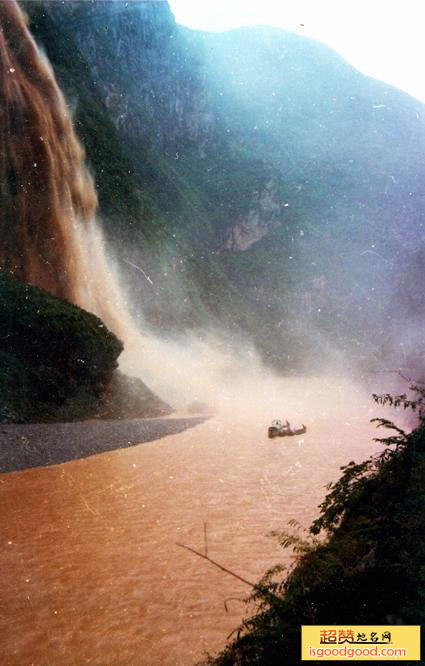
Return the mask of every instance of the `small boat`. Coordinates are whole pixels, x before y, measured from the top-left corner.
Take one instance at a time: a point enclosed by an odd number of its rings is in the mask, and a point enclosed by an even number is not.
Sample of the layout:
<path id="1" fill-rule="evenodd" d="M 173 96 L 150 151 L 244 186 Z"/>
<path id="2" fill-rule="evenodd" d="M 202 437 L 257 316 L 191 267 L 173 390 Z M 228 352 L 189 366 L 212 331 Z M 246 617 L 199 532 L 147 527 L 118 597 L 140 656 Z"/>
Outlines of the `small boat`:
<path id="1" fill-rule="evenodd" d="M 290 424 L 287 420 L 284 424 L 279 420 L 274 420 L 271 425 L 268 429 L 268 438 L 291 436 L 300 435 L 306 433 L 307 429 L 304 424 L 299 428 L 291 428 Z"/>

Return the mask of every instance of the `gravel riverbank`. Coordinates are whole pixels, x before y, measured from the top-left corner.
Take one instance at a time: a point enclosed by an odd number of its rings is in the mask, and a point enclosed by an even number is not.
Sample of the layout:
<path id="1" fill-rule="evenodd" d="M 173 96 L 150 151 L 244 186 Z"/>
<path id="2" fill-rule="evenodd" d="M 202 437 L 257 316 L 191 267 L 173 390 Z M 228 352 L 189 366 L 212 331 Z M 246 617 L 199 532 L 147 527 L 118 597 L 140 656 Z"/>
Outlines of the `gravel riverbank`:
<path id="1" fill-rule="evenodd" d="M 69 423 L 29 424 L 0 424 L 0 472 L 10 472 L 29 468 L 63 463 L 71 460 L 83 458 L 96 454 L 155 440 L 169 435 L 176 434 L 193 427 L 205 421 L 205 417 L 193 417 L 189 418 L 173 418 L 139 419 L 120 421 L 93 421 Z"/>

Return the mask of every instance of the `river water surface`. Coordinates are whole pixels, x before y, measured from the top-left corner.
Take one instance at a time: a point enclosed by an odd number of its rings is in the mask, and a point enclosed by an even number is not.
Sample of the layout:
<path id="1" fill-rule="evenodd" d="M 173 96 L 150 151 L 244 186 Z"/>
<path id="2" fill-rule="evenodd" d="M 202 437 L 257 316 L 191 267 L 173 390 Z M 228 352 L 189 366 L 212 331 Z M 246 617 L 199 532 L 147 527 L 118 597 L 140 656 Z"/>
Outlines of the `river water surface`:
<path id="1" fill-rule="evenodd" d="M 292 517 L 307 527 L 317 514 L 317 506 L 325 494 L 325 484 L 339 477 L 339 467 L 353 459 L 360 461 L 381 447 L 371 439 L 377 434 L 369 421 L 375 410 L 366 392 L 341 379 L 279 379 L 273 399 L 263 393 L 260 383 L 250 403 L 212 418 L 190 430 L 134 447 L 53 466 L 0 475 L 0 648 L 2 665 L 30 666 L 97 664 L 102 665 L 193 665 L 206 651 L 217 652 L 245 613 L 241 600 L 250 592 L 248 587 L 177 545 L 186 544 L 203 552 L 206 531 L 209 556 L 247 579 L 255 581 L 272 565 L 289 560 L 269 534 L 272 529 L 284 528 Z M 268 440 L 266 434 L 270 418 L 289 418 L 294 425 L 307 424 L 307 434 L 298 437 Z"/>

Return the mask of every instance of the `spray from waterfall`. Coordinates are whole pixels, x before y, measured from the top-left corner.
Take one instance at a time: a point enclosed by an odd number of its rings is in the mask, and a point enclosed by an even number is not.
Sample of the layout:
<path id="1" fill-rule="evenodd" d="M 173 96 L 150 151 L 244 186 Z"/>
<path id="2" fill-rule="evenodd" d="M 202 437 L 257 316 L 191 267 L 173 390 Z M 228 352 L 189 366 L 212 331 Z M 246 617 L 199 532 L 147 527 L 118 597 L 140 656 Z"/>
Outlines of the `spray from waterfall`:
<path id="1" fill-rule="evenodd" d="M 96 222 L 97 198 L 93 181 L 84 163 L 84 151 L 73 129 L 72 120 L 63 95 L 57 84 L 50 65 L 38 48 L 27 27 L 24 15 L 15 0 L 0 3 L 0 269 L 11 272 L 24 281 L 43 288 L 96 314 L 124 341 L 125 351 L 121 359 L 121 367 L 129 374 L 141 377 L 162 396 L 176 403 L 205 396 L 205 390 L 222 367 L 223 354 L 217 353 L 211 357 L 210 345 L 194 342 L 190 350 L 188 344 L 173 344 L 141 332 L 130 315 L 111 260 L 107 255 L 100 227 Z"/>
<path id="2" fill-rule="evenodd" d="M 237 404 L 252 416 L 259 401 L 259 382 L 263 399 L 268 403 L 276 390 L 275 378 L 263 367 L 251 345 L 245 340 L 226 340 L 223 332 L 186 336 L 179 340 L 165 340 L 148 332 L 141 312 L 137 324 L 131 316 L 112 259 L 107 253 L 101 229 L 96 220 L 97 198 L 93 181 L 84 163 L 84 151 L 74 131 L 70 114 L 50 66 L 31 36 L 23 14 L 15 0 L 0 1 L 0 268 L 98 315 L 124 342 L 125 349 L 120 359 L 120 366 L 127 374 L 140 377 L 162 398 L 177 407 L 184 407 L 191 401 L 202 401 L 223 411 L 234 412 Z M 277 404 L 280 400 L 280 389 L 276 394 Z"/>

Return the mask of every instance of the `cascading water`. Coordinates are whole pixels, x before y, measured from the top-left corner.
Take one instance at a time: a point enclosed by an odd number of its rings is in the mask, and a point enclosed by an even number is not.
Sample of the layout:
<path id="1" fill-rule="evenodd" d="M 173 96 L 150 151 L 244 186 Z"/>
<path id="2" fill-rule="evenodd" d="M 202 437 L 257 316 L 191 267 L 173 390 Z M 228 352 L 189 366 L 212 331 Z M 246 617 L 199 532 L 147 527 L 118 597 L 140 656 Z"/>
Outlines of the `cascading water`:
<path id="1" fill-rule="evenodd" d="M 23 14 L 15 0 L 0 3 L 0 268 L 11 272 L 26 282 L 39 286 L 96 314 L 124 341 L 125 351 L 121 358 L 121 368 L 129 374 L 141 377 L 166 400 L 180 406 L 193 399 L 211 400 L 217 394 L 218 376 L 229 366 L 229 356 L 221 351 L 213 351 L 214 344 L 199 342 L 196 337 L 181 344 L 167 342 L 140 330 L 129 314 L 111 259 L 107 257 L 101 230 L 96 221 L 97 199 L 94 183 L 84 163 L 84 151 L 74 131 L 70 114 L 50 66 L 30 34 Z"/>
<path id="2" fill-rule="evenodd" d="M 97 314 L 119 335 L 123 337 L 126 314 L 114 276 L 109 271 L 101 232 L 96 224 L 97 197 L 93 181 L 84 163 L 84 151 L 74 132 L 70 113 L 47 60 L 38 49 L 26 25 L 25 17 L 15 1 L 0 2 L 0 267 L 31 283 Z"/>
<path id="3" fill-rule="evenodd" d="M 38 50 L 26 26 L 24 17 L 15 1 L 0 3 L 0 130 L 1 235 L 0 258 L 1 266 L 28 282 L 40 286 L 61 297 L 76 301 L 81 277 L 84 273 L 76 236 L 76 227 L 80 224 L 87 225 L 93 220 L 97 204 L 97 198 L 92 180 L 84 165 L 84 152 L 75 135 L 66 105 L 49 66 Z"/>

